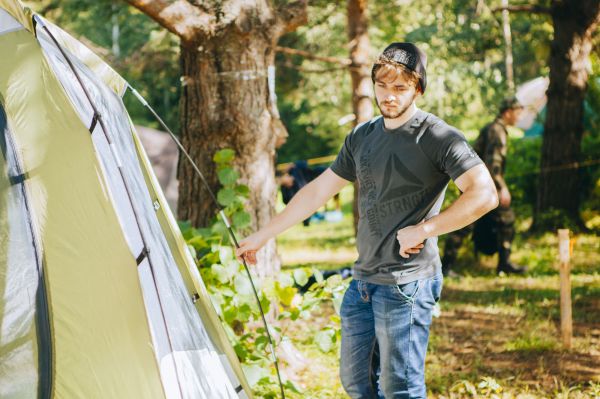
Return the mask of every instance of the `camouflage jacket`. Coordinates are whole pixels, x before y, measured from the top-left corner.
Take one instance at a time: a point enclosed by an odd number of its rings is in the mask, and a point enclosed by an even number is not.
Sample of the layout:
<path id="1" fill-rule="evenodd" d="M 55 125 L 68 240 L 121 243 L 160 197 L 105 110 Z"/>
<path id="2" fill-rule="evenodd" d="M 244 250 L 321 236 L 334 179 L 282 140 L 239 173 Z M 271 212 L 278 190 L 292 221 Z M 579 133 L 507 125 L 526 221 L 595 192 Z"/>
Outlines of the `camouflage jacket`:
<path id="1" fill-rule="evenodd" d="M 474 148 L 489 170 L 497 189 L 499 190 L 506 186 L 504 179 L 506 160 L 508 136 L 508 132 L 504 123 L 500 118 L 496 118 L 493 122 L 485 126 L 480 132 L 479 136 L 474 144 Z"/>

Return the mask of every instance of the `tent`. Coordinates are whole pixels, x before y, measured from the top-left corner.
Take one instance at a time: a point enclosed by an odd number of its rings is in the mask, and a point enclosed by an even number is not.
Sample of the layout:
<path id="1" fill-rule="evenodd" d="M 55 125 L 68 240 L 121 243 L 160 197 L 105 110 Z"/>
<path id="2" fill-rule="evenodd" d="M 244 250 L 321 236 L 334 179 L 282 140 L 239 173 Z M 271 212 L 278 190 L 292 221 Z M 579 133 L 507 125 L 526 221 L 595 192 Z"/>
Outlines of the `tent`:
<path id="1" fill-rule="evenodd" d="M 544 127 L 546 116 L 547 91 L 549 86 L 549 78 L 545 77 L 539 77 L 524 83 L 517 88 L 516 95 L 517 99 L 525 106 L 525 109 L 516 125 L 525 131 L 525 137 L 538 137 L 543 135 Z M 584 127 L 588 132 L 593 128 L 593 120 L 597 119 L 598 111 L 594 109 L 588 96 L 584 102 Z M 595 86 L 600 86 L 600 76 L 595 81 Z M 589 79 L 595 79 L 592 75 Z"/>
<path id="2" fill-rule="evenodd" d="M 540 136 L 543 130 L 543 118 L 540 124 L 540 113 L 545 119 L 545 107 L 547 100 L 546 93 L 550 80 L 546 77 L 539 77 L 524 83 L 517 88 L 515 95 L 521 104 L 525 107 L 516 126 L 524 130 L 526 136 Z"/>
<path id="3" fill-rule="evenodd" d="M 0 215 L 0 398 L 249 398 L 252 394 L 160 187 L 121 99 L 129 86 L 117 73 L 74 38 L 13 0 L 0 0 Z"/>
<path id="4" fill-rule="evenodd" d="M 179 159 L 179 150 L 176 143 L 172 139 L 169 133 L 151 128 L 137 125 L 135 127 L 144 149 L 150 161 L 161 188 L 173 213 L 176 214 L 176 210 L 178 195 L 177 167 Z"/>

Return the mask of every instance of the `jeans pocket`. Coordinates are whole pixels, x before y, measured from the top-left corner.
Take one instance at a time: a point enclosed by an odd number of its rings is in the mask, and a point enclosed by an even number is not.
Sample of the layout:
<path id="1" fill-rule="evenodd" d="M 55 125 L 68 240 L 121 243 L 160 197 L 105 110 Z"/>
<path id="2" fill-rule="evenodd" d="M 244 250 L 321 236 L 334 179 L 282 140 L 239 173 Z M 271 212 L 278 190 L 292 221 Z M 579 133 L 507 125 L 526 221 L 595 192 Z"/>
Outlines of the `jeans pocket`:
<path id="1" fill-rule="evenodd" d="M 435 277 L 423 280 L 422 281 L 421 293 L 414 303 L 415 304 L 414 311 L 414 324 L 421 326 L 428 326 L 431 324 L 432 316 L 436 311 L 441 294 L 443 283 L 443 279 L 440 275 Z"/>
<path id="2" fill-rule="evenodd" d="M 436 277 L 432 279 L 431 284 L 432 295 L 435 302 L 435 303 L 439 302 L 440 299 L 443 286 L 443 277 L 441 276 L 436 276 Z"/>
<path id="3" fill-rule="evenodd" d="M 412 303 L 417 295 L 420 285 L 420 280 L 415 281 L 404 284 L 397 285 L 394 287 L 400 297 L 404 300 Z"/>

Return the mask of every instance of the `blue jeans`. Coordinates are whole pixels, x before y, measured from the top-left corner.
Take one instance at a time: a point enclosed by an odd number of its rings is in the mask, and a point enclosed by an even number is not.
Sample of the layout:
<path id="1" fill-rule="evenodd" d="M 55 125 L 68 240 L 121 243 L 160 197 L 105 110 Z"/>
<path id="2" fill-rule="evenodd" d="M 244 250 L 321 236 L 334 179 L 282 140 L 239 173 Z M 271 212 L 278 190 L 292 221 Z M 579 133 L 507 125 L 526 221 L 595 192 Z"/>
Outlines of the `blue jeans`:
<path id="1" fill-rule="evenodd" d="M 426 398 L 424 368 L 433 308 L 440 297 L 444 277 L 440 275 L 400 285 L 380 285 L 354 279 L 345 293 L 341 308 L 342 334 L 340 372 L 341 380 L 345 390 L 352 399 L 367 399 Z"/>

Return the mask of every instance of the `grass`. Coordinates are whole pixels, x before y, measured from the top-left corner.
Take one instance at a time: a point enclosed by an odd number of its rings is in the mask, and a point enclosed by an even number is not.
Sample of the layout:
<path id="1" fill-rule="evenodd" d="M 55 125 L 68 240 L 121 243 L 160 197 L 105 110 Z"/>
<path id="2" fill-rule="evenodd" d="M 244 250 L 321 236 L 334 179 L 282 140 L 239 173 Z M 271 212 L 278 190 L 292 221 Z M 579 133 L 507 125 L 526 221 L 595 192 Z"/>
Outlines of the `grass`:
<path id="1" fill-rule="evenodd" d="M 496 257 L 475 257 L 470 242 L 464 244 L 455 270 L 461 277 L 445 279 L 441 305 L 441 315 L 433 322 L 425 376 L 431 398 L 449 398 L 495 397 L 500 398 L 600 398 L 600 237 L 591 234 L 574 237 L 572 260 L 572 274 L 573 344 L 571 349 L 563 349 L 560 335 L 559 286 L 557 260 L 559 247 L 554 234 L 526 237 L 519 233 L 514 243 L 513 260 L 529 267 L 529 272 L 524 276 L 496 277 L 495 272 Z M 351 190 L 344 190 L 342 197 L 346 210 L 344 219 L 339 223 L 315 223 L 308 227 L 296 226 L 279 237 L 278 245 L 285 270 L 308 265 L 327 270 L 352 265 L 356 255 L 351 215 L 347 204 L 352 194 Z M 284 327 L 295 345 L 307 360 L 309 366 L 293 371 L 290 375 L 303 389 L 302 394 L 292 394 L 291 398 L 347 398 L 340 385 L 338 374 L 338 354 L 336 350 L 325 354 L 317 350 L 311 339 L 334 311 L 330 306 L 325 306 L 308 322 L 290 323 Z M 527 227 L 528 221 L 523 219 L 518 225 L 522 230 Z"/>

